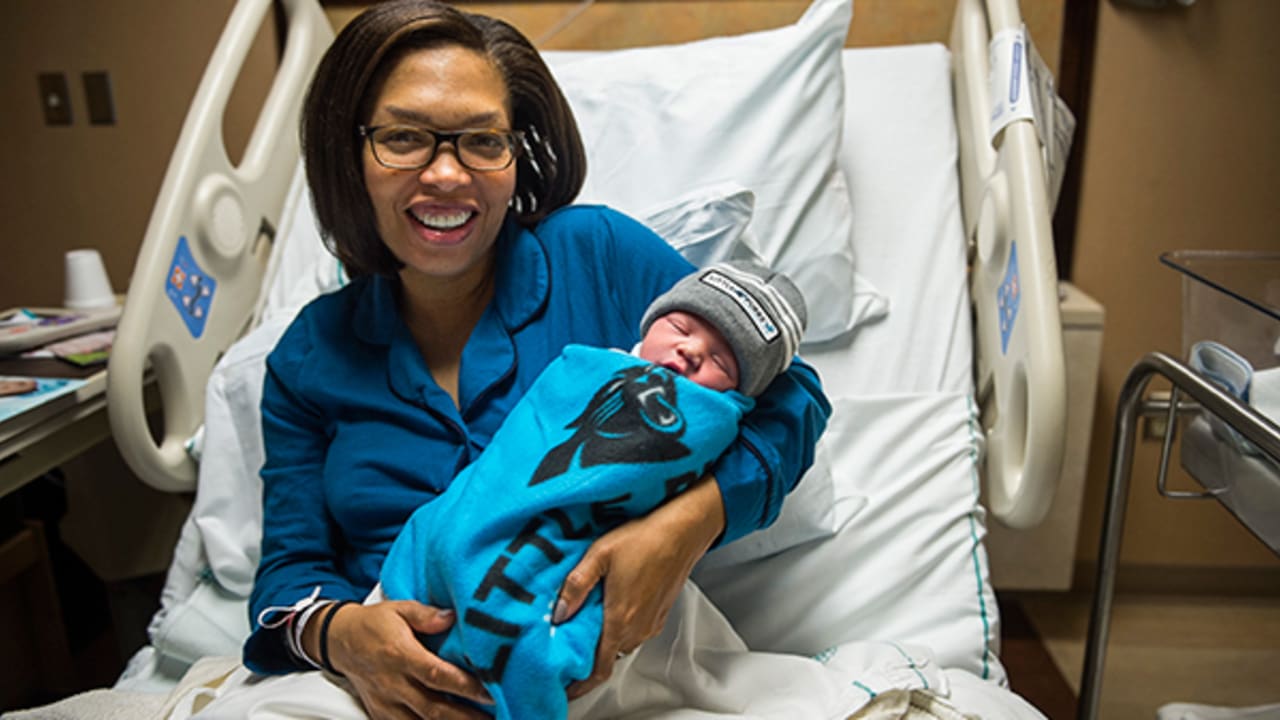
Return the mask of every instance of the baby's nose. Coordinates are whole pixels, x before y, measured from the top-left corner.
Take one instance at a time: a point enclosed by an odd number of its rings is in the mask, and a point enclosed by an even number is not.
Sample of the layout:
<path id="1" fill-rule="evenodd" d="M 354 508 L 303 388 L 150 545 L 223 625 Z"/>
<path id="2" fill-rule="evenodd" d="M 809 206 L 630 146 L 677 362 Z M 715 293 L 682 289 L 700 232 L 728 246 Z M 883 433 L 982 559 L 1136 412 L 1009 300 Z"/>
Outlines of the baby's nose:
<path id="1" fill-rule="evenodd" d="M 681 348 L 682 353 L 692 364 L 696 365 L 700 363 L 705 353 L 705 347 L 703 343 L 694 338 L 688 338 L 683 344 Z"/>

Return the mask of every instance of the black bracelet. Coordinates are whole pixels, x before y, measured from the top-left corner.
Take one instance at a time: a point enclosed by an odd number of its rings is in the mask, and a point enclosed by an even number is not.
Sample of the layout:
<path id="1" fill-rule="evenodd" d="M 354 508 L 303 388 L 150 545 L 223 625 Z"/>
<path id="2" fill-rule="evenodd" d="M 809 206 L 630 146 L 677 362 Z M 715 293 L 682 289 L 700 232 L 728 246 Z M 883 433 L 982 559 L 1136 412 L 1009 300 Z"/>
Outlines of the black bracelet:
<path id="1" fill-rule="evenodd" d="M 340 677 L 344 677 L 342 673 L 338 672 L 332 665 L 329 656 L 328 637 L 330 625 L 338 610 L 345 605 L 349 604 L 353 601 L 347 600 L 340 600 L 332 603 L 332 607 L 327 613 L 320 627 L 320 640 L 319 638 L 321 661 L 321 665 L 323 669 L 332 674 Z"/>

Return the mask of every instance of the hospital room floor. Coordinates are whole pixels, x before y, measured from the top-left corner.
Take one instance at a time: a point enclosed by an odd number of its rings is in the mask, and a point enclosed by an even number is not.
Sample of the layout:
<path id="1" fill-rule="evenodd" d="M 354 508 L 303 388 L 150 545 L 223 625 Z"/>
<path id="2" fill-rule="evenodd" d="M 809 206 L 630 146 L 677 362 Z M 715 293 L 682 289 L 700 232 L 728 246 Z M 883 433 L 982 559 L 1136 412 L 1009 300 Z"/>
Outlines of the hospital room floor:
<path id="1" fill-rule="evenodd" d="M 1113 609 L 1111 633 L 1102 688 L 1101 719 L 1153 719 L 1159 707 L 1173 701 L 1239 708 L 1280 702 L 1280 684 L 1276 680 L 1276 668 L 1280 666 L 1280 597 L 1181 595 L 1118 594 Z M 999 596 L 1006 626 L 1004 661 L 1010 667 L 1028 651 L 1017 649 L 1019 643 L 1034 642 L 1048 654 L 1058 675 L 1068 685 L 1065 702 L 1061 686 L 1043 678 L 1053 672 L 1032 659 L 1027 668 L 1010 668 L 1011 685 L 1053 720 L 1074 717 L 1075 698 L 1079 688 L 1092 597 L 1084 593 L 1010 593 Z M 1018 640 L 1018 620 L 1029 625 L 1036 641 Z"/>

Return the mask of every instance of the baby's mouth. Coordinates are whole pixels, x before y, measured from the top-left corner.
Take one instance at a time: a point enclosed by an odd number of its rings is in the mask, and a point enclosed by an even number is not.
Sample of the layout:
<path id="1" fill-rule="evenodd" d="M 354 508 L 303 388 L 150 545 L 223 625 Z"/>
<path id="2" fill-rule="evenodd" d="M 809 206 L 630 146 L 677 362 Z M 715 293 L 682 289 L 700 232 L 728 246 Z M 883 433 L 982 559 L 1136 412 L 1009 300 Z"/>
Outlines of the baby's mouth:
<path id="1" fill-rule="evenodd" d="M 683 376 L 685 372 L 685 368 L 682 364 L 675 361 L 666 361 L 659 364 L 664 368 L 669 370 L 675 374 Z"/>

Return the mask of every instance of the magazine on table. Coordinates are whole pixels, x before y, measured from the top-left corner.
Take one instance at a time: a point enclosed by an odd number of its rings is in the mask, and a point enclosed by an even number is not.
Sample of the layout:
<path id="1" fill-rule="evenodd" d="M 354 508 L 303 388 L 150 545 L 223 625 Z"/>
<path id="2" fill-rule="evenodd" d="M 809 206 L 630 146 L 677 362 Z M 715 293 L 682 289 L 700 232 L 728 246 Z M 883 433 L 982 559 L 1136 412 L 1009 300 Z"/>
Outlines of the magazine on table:
<path id="1" fill-rule="evenodd" d="M 86 384 L 86 379 L 30 377 L 0 375 L 0 441 L 5 440 L 16 432 L 43 417 L 76 402 L 75 391 Z"/>

